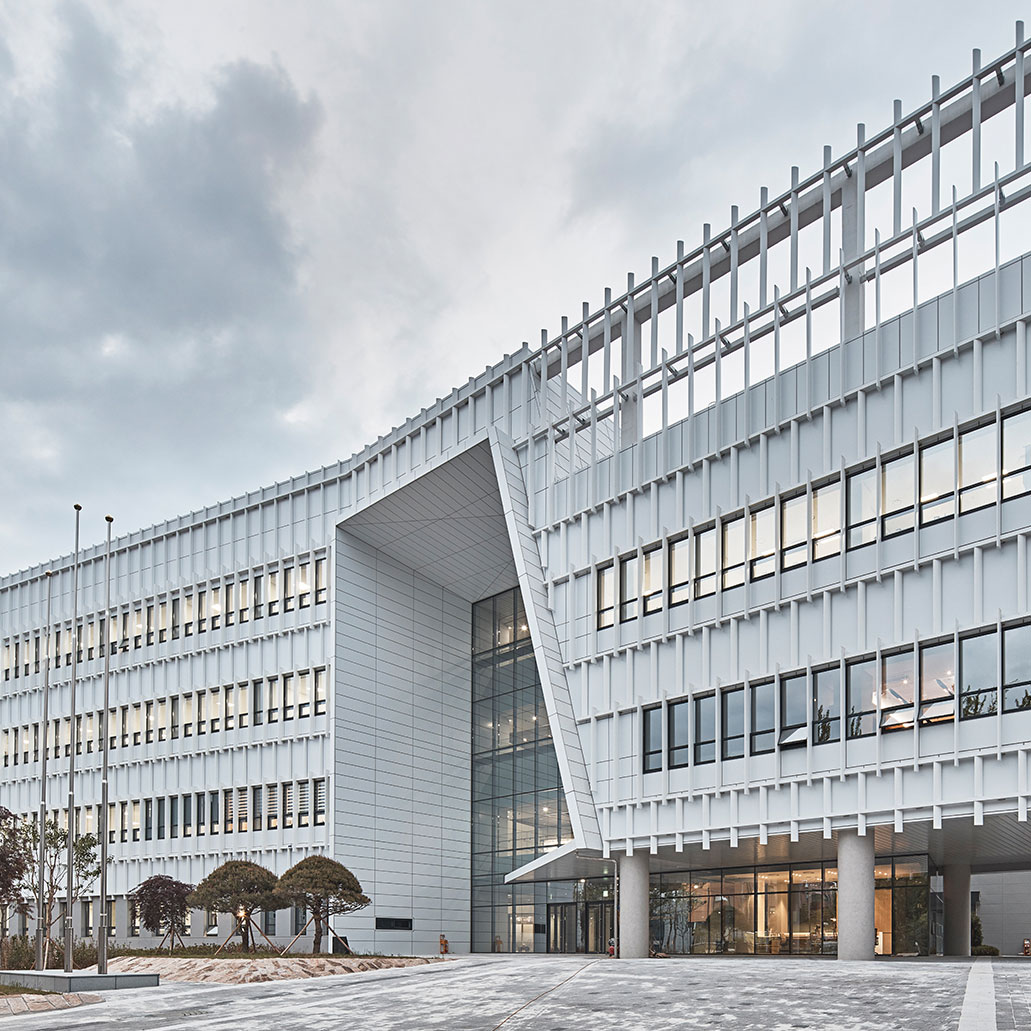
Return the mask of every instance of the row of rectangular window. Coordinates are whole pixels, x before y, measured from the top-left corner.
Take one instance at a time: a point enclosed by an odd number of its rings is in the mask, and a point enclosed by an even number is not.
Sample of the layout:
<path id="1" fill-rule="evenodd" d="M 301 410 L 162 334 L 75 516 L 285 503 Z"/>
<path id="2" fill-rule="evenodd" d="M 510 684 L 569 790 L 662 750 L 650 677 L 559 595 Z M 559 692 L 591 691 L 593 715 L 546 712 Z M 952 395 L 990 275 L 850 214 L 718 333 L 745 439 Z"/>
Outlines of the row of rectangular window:
<path id="1" fill-rule="evenodd" d="M 952 517 L 1031 493 L 1031 409 L 1007 415 L 999 424 L 992 421 L 919 448 L 856 470 L 775 501 L 764 501 L 740 514 L 692 531 L 668 545 L 668 589 L 665 584 L 661 544 L 619 559 L 618 568 L 611 564 L 598 569 L 596 589 L 597 626 L 601 630 L 615 625 L 617 604 L 621 623 L 662 610 L 666 596 L 671 607 L 775 575 L 778 563 L 783 572 L 841 554 L 843 543 L 850 550 Z"/>
<path id="2" fill-rule="evenodd" d="M 179 739 L 260 725 L 324 715 L 327 707 L 328 681 L 326 668 L 317 668 L 252 680 L 109 709 L 109 745 L 113 748 Z M 5 728 L 0 732 L 4 766 L 38 761 L 41 755 L 40 728 L 37 723 L 20 727 Z M 101 712 L 90 712 L 76 717 L 76 754 L 100 752 L 103 740 Z M 51 720 L 45 746 L 54 757 L 71 754 L 72 738 L 70 717 Z"/>
<path id="3" fill-rule="evenodd" d="M 884 652 L 880 657 L 844 661 L 844 730 L 847 738 L 858 738 L 925 725 L 954 720 L 957 710 L 961 721 L 996 715 L 1000 705 L 1003 712 L 1031 711 L 1031 623 L 1021 623 L 976 631 L 962 636 Z M 720 756 L 726 760 L 752 755 L 803 745 L 839 742 L 842 734 L 842 665 L 838 663 L 824 667 L 787 673 L 746 685 L 739 685 L 668 704 L 667 765 L 671 768 L 715 762 L 717 753 L 717 704 L 720 708 Z M 645 773 L 663 769 L 663 707 L 644 709 L 643 736 L 643 764 Z M 749 705 L 749 739 L 746 743 L 745 704 Z"/>
<path id="4" fill-rule="evenodd" d="M 285 829 L 325 825 L 327 806 L 327 779 L 323 777 L 242 787 L 235 787 L 108 803 L 108 843 L 145 841 L 197 837 L 209 834 Z M 100 805 L 75 808 L 75 835 L 98 833 Z M 68 810 L 58 813 L 61 826 L 67 828 Z M 38 814 L 31 814 L 32 822 L 38 822 Z"/>
<path id="5" fill-rule="evenodd" d="M 256 574 L 248 578 L 186 593 L 164 601 L 136 604 L 104 620 L 103 616 L 81 623 L 76 627 L 75 646 L 77 662 L 104 656 L 108 638 L 112 644 L 112 654 L 216 630 L 298 609 L 308 608 L 312 603 L 321 604 L 327 600 L 326 557 L 317 557 L 314 563 L 314 586 L 310 579 L 310 562 L 304 562 L 278 569 Z M 46 651 L 46 635 L 40 631 L 4 644 L 3 671 L 5 680 L 40 672 Z M 68 626 L 53 630 L 51 654 L 55 668 L 72 663 L 72 629 Z"/>

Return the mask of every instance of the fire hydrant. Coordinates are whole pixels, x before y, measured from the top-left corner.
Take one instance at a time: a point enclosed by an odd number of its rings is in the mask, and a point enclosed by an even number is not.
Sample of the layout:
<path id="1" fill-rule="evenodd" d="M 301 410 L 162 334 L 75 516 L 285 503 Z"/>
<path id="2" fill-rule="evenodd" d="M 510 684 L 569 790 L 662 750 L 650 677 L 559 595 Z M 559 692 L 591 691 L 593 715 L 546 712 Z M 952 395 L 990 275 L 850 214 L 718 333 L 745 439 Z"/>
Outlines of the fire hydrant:
<path id="1" fill-rule="evenodd" d="M 447 938 L 442 934 L 440 936 L 440 943 L 439 947 L 441 955 L 449 953 L 449 943 Z"/>

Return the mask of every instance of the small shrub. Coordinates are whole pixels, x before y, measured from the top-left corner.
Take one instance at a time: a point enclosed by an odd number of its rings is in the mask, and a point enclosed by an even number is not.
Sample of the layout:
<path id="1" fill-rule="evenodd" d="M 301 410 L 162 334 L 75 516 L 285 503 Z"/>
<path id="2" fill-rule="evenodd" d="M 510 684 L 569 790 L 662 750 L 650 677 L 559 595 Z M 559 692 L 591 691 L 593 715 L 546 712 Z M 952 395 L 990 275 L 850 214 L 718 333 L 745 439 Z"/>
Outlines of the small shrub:
<path id="1" fill-rule="evenodd" d="M 13 936 L 7 940 L 7 951 L 6 962 L 8 969 L 24 970 L 33 968 L 35 959 L 35 945 L 33 939 L 23 936 Z"/>
<path id="2" fill-rule="evenodd" d="M 972 956 L 1000 956 L 1000 951 L 998 947 L 991 945 L 979 944 L 981 945 L 972 946 L 971 952 Z"/>

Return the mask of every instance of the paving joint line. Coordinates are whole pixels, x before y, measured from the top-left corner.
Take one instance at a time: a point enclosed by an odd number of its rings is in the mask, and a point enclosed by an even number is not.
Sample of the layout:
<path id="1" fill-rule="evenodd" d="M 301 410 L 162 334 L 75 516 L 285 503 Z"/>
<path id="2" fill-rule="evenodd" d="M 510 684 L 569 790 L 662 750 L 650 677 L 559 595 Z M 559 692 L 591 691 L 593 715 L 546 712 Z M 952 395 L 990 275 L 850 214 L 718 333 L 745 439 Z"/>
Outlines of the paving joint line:
<path id="1" fill-rule="evenodd" d="M 567 977 L 552 987 L 547 989 L 517 1008 L 492 1028 L 492 1031 L 498 1031 L 515 1016 L 536 1002 L 548 995 L 556 991 L 577 976 L 584 970 L 600 961 L 594 960 L 584 964 Z"/>

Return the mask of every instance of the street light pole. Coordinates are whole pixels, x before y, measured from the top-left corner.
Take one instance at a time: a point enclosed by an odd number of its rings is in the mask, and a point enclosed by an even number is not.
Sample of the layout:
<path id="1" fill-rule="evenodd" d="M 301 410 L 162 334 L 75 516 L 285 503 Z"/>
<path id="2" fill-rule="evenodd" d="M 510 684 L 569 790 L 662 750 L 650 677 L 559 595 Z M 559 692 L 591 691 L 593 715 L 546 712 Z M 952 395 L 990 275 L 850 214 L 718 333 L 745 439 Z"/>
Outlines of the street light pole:
<path id="1" fill-rule="evenodd" d="M 70 688 L 70 745 L 68 781 L 67 852 L 64 952 L 64 972 L 72 972 L 74 940 L 73 911 L 74 876 L 74 780 L 77 737 L 76 732 L 76 676 L 79 641 L 78 612 L 77 604 L 78 600 L 79 532 L 81 505 L 75 503 L 75 541 L 72 582 L 72 654 Z"/>
<path id="2" fill-rule="evenodd" d="M 108 903 L 107 888 L 108 830 L 109 728 L 109 692 L 110 658 L 113 641 L 111 630 L 111 581 L 110 576 L 112 516 L 106 515 L 107 535 L 105 562 L 105 578 L 106 584 L 104 622 L 104 643 L 103 706 L 101 718 L 102 744 L 101 808 L 98 826 L 100 833 L 100 904 L 98 948 L 98 974 L 106 974 L 108 957 Z"/>
<path id="3" fill-rule="evenodd" d="M 38 866 L 36 920 L 36 948 L 35 965 L 37 970 L 44 970 L 44 946 L 45 932 L 49 930 L 46 919 L 44 898 L 45 884 L 45 831 L 46 823 L 48 742 L 47 737 L 49 722 L 49 680 L 52 639 L 51 616 L 53 571 L 46 570 L 47 595 L 45 633 L 44 676 L 40 736 L 42 744 L 42 753 L 40 775 L 40 798 L 38 828 Z"/>

